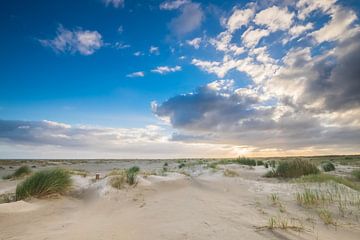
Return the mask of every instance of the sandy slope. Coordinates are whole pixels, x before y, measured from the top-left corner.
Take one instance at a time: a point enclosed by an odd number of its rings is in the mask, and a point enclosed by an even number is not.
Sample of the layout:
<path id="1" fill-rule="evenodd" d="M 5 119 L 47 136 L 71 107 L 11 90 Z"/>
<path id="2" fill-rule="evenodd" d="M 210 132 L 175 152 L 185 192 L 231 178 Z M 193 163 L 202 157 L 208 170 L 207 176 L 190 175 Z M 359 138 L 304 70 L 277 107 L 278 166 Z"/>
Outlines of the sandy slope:
<path id="1" fill-rule="evenodd" d="M 307 215 L 301 212 L 291 200 L 291 186 L 287 184 L 269 183 L 263 181 L 257 181 L 257 175 L 245 179 L 240 177 L 234 178 L 227 178 L 217 174 L 194 177 L 178 177 L 168 178 L 150 177 L 141 181 L 138 187 L 120 191 L 109 189 L 103 195 L 87 201 L 66 197 L 60 199 L 36 200 L 23 207 L 22 211 L 4 211 L 4 207 L 0 205 L 0 239 L 90 239 L 135 239 L 248 239 L 359 239 L 360 233 L 359 226 L 345 226 L 336 228 L 327 226 L 320 222 L 310 223 Z M 296 217 L 302 220 L 306 230 L 300 233 L 289 230 L 279 230 L 271 231 L 260 227 L 267 225 L 269 217 L 278 215 L 280 211 L 269 203 L 268 194 L 274 191 L 278 192 L 285 203 L 289 218 Z M 15 209 L 22 203 L 13 203 Z"/>

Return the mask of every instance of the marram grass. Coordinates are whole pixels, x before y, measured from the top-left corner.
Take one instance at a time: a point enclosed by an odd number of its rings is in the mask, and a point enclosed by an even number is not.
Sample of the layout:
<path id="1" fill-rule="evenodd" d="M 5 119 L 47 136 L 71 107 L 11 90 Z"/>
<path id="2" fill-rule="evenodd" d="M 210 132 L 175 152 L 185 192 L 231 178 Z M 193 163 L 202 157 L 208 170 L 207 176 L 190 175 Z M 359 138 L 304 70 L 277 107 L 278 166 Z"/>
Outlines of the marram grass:
<path id="1" fill-rule="evenodd" d="M 72 183 L 71 178 L 69 171 L 62 169 L 51 169 L 49 170 L 43 170 L 35 173 L 31 176 L 24 180 L 24 181 L 17 185 L 16 192 L 16 200 L 20 200 L 32 197 L 36 197 L 37 198 L 52 194 L 62 194 L 66 192 L 70 187 Z"/>
<path id="2" fill-rule="evenodd" d="M 30 168 L 28 167 L 30 166 L 25 165 L 20 167 L 12 174 L 8 175 L 2 178 L 5 179 L 14 179 L 23 177 L 30 174 L 32 172 Z"/>
<path id="3" fill-rule="evenodd" d="M 291 178 L 295 178 L 300 177 L 306 175 L 314 174 L 318 174 L 320 172 L 318 168 L 314 164 L 309 161 L 300 159 L 297 159 L 293 160 L 281 161 L 277 167 L 277 168 L 270 171 L 264 176 L 267 177 L 272 177 Z"/>

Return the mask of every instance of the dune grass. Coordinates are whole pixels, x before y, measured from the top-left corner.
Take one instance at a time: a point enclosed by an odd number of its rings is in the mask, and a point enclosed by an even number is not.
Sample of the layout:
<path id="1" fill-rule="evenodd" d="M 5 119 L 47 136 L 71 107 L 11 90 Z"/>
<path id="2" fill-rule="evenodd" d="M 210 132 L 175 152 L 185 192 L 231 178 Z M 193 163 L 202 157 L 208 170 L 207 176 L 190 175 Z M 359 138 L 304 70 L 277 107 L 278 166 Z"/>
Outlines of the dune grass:
<path id="1" fill-rule="evenodd" d="M 314 174 L 318 174 L 320 172 L 318 168 L 312 163 L 309 161 L 300 159 L 296 159 L 294 160 L 284 161 L 280 162 L 276 169 L 274 169 L 268 172 L 265 176 L 266 177 L 272 177 L 291 178 L 295 178 L 300 177 L 306 175 Z"/>
<path id="2" fill-rule="evenodd" d="M 229 177 L 236 177 L 240 175 L 235 171 L 230 169 L 229 169 L 225 169 L 224 172 L 224 176 Z"/>
<path id="3" fill-rule="evenodd" d="M 301 183 L 311 182 L 316 183 L 333 182 L 344 185 L 350 188 L 355 190 L 360 191 L 360 184 L 343 177 L 332 175 L 323 173 L 321 174 L 313 174 L 305 176 L 300 177 L 302 178 L 296 179 L 296 182 Z"/>
<path id="4" fill-rule="evenodd" d="M 115 188 L 120 189 L 124 187 L 126 183 L 130 185 L 134 185 L 136 182 L 136 177 L 140 170 L 141 169 L 137 166 L 135 166 L 125 170 L 117 169 L 116 169 L 110 172 L 107 176 L 112 176 L 110 180 L 110 185 Z"/>
<path id="5" fill-rule="evenodd" d="M 70 188 L 72 183 L 71 178 L 69 171 L 62 169 L 52 169 L 48 170 L 43 170 L 35 173 L 16 186 L 16 200 L 20 200 L 32 197 L 36 197 L 37 198 L 46 196 L 52 194 L 62 194 L 66 192 Z"/>
<path id="6" fill-rule="evenodd" d="M 353 170 L 352 173 L 351 173 L 354 178 L 360 181 L 360 169 L 356 169 L 358 170 Z"/>
<path id="7" fill-rule="evenodd" d="M 110 182 L 111 186 L 118 189 L 122 189 L 125 185 L 126 181 L 126 176 L 124 171 L 123 174 L 116 175 L 111 177 Z"/>
<path id="8" fill-rule="evenodd" d="M 326 162 L 321 165 L 321 166 L 323 170 L 323 171 L 327 172 L 334 171 L 335 169 L 335 165 L 331 162 Z"/>
<path id="9" fill-rule="evenodd" d="M 140 170 L 141 169 L 137 166 L 133 166 L 135 167 L 132 167 L 126 170 L 126 175 L 127 183 L 130 185 L 132 185 L 136 183 L 136 177 L 138 173 Z"/>
<path id="10" fill-rule="evenodd" d="M 32 171 L 29 166 L 25 165 L 20 167 L 14 172 L 14 173 L 3 177 L 3 179 L 14 179 L 21 178 L 27 175 L 31 174 Z"/>

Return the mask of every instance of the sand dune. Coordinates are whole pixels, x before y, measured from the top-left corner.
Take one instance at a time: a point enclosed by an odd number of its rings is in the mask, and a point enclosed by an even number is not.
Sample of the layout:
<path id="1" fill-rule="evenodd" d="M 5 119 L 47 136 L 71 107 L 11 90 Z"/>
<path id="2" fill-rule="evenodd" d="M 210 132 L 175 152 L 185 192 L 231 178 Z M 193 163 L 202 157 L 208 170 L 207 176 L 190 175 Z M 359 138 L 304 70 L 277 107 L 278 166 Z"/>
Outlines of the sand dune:
<path id="1" fill-rule="evenodd" d="M 32 200 L 30 203 L 20 202 L 0 205 L 0 219 L 1 239 L 56 239 L 122 239 L 126 240 L 157 239 L 287 239 L 357 239 L 360 234 L 359 226 L 353 225 L 345 225 L 340 227 L 326 226 L 318 220 L 311 222 L 309 215 L 304 213 L 294 202 L 292 194 L 293 186 L 287 183 L 269 182 L 259 179 L 259 172 L 242 169 L 237 169 L 241 177 L 228 178 L 216 173 L 193 177 L 177 174 L 166 176 L 150 176 L 142 179 L 136 187 L 132 187 L 122 190 L 108 188 L 104 190 L 106 179 L 101 183 L 96 183 L 95 191 L 102 192 L 86 200 L 68 196 L 57 199 Z M 286 212 L 281 214 L 289 219 L 297 219 L 305 228 L 300 232 L 289 229 L 285 230 L 270 230 L 266 228 L 270 216 L 276 216 L 280 215 L 278 208 L 271 205 L 268 198 L 270 192 L 276 191 L 286 207 Z"/>

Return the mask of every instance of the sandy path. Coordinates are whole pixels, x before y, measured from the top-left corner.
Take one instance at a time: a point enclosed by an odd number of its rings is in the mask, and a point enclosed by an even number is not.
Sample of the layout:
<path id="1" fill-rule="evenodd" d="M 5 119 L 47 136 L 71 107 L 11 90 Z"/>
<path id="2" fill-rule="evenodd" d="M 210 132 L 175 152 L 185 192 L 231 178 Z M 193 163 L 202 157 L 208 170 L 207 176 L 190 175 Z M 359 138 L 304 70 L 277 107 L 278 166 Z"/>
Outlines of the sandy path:
<path id="1" fill-rule="evenodd" d="M 175 181 L 159 182 L 146 186 L 140 186 L 127 191 L 114 191 L 105 197 L 86 202 L 70 198 L 64 198 L 56 200 L 43 200 L 34 202 L 38 207 L 30 211 L 6 213 L 0 211 L 0 239 L 27 239 L 31 240 L 52 239 L 87 239 L 91 240 L 108 239 L 134 240 L 142 239 L 228 239 L 341 239 L 358 239 L 359 230 L 345 231 L 324 227 L 320 227 L 315 231 L 304 232 L 300 234 L 292 231 L 271 231 L 267 230 L 257 231 L 254 226 L 265 226 L 269 218 L 268 214 L 261 213 L 255 205 L 256 201 L 266 206 L 267 202 L 267 193 L 263 191 L 256 191 L 250 186 L 249 181 L 239 178 L 217 178 L 204 179 L 199 178 L 179 179 Z"/>

